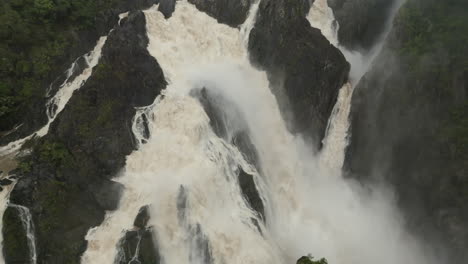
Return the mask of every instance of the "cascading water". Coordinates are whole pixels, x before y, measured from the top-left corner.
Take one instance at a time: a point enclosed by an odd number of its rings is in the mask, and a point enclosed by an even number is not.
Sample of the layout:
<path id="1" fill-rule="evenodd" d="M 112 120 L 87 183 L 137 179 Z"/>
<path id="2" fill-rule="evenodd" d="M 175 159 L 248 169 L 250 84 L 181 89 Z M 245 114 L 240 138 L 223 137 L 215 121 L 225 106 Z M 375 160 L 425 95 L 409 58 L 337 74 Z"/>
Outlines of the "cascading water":
<path id="1" fill-rule="evenodd" d="M 24 229 L 26 233 L 29 252 L 30 256 L 31 264 L 36 264 L 37 262 L 37 254 L 35 238 L 34 223 L 33 225 L 32 217 L 28 208 L 19 205 L 13 204 L 9 204 L 8 206 L 16 209 L 17 210 L 22 223 Z"/>
<path id="2" fill-rule="evenodd" d="M 118 210 L 108 213 L 104 222 L 87 233 L 88 248 L 82 258 L 82 263 L 113 263 L 119 254 L 117 246 L 124 233 L 133 227 L 133 222 L 140 207 L 150 204 L 151 217 L 150 224 L 153 228 L 163 263 L 295 263 L 296 258 L 309 253 L 318 257 L 326 257 L 330 263 L 413 263 L 417 264 L 430 263 L 419 243 L 406 233 L 390 193 L 380 186 L 364 188 L 355 182 L 341 178 L 341 168 L 343 161 L 352 86 L 348 84 L 342 89 L 330 121 L 322 153 L 314 156 L 301 138 L 289 133 L 281 116 L 276 100 L 270 90 L 266 74 L 253 68 L 247 59 L 246 36 L 254 21 L 254 11 L 240 31 L 220 24 L 185 1 L 179 1 L 173 16 L 166 20 L 156 7 L 145 11 L 149 41 L 148 50 L 159 62 L 169 83 L 168 87 L 152 106 L 139 109 L 132 130 L 141 143 L 139 149 L 127 157 L 126 167 L 117 181 L 126 186 Z M 211 128 L 209 118 L 200 103 L 189 94 L 192 89 L 207 88 L 223 95 L 236 105 L 245 121 L 247 130 L 257 150 L 262 171 L 258 172 L 230 142 L 218 137 Z M 254 176 L 254 181 L 265 205 L 265 222 L 250 208 L 239 187 L 238 176 L 239 168 Z M 142 123 L 143 114 L 149 123 L 147 129 Z M 257 219 L 261 232 L 252 220 Z"/>
<path id="3" fill-rule="evenodd" d="M 74 91 L 82 87 L 89 77 L 91 76 L 93 67 L 97 65 L 101 56 L 101 52 L 107 38 L 105 35 L 99 39 L 93 50 L 83 56 L 86 66 L 80 74 L 71 80 L 69 79 L 75 71 L 77 62 L 81 57 L 74 61 L 66 72 L 66 78 L 59 88 L 55 95 L 46 103 L 46 111 L 48 118 L 48 123 L 37 131 L 26 137 L 10 143 L 4 146 L 0 146 L 0 156 L 4 156 L 17 151 L 28 140 L 35 136 L 41 137 L 47 134 L 51 123 L 54 121 L 58 114 L 62 111 L 69 100 L 72 96 Z"/>

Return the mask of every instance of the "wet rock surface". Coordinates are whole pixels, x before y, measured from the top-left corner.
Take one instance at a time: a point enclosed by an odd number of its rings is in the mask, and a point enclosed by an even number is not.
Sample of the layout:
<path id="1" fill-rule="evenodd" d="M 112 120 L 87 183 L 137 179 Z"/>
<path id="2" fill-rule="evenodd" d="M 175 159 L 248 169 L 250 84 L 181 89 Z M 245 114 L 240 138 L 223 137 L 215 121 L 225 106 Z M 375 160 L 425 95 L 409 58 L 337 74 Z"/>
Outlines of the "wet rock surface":
<path id="1" fill-rule="evenodd" d="M 255 1 L 251 0 L 240 0 L 236 1 L 226 0 L 189 0 L 189 2 L 195 5 L 200 11 L 204 12 L 213 17 L 220 23 L 226 24 L 232 27 L 237 27 L 244 23 L 248 15 L 248 12 L 252 3 Z"/>
<path id="2" fill-rule="evenodd" d="M 341 52 L 329 43 L 319 30 L 311 27 L 305 17 L 310 8 L 309 0 L 263 0 L 260 4 L 255 25 L 250 34 L 248 47 L 250 54 L 251 61 L 259 67 L 266 70 L 270 81 L 271 88 L 279 103 L 284 118 L 288 123 L 289 129 L 295 133 L 301 133 L 315 143 L 316 148 L 320 148 L 329 116 L 337 98 L 338 91 L 347 80 L 350 67 Z"/>
<path id="3" fill-rule="evenodd" d="M 99 64 L 93 70 L 93 74 L 84 86 L 76 92 L 65 108 L 52 125 L 48 135 L 36 142 L 32 155 L 22 161 L 21 176 L 11 194 L 11 202 L 30 208 L 37 234 L 38 263 L 79 263 L 80 257 L 86 248 L 84 237 L 90 227 L 99 225 L 104 218 L 105 211 L 117 208 L 121 186 L 109 180 L 124 166 L 126 156 L 135 148 L 133 135 L 131 131 L 131 121 L 135 114 L 135 107 L 149 105 L 166 85 L 162 71 L 157 62 L 147 51 L 148 39 L 146 35 L 145 18 L 143 12 L 134 12 L 115 27 L 104 46 Z M 17 225 L 17 221 L 4 222 L 3 233 L 8 235 Z M 5 236 L 4 244 L 16 243 L 10 237 Z M 10 256 L 5 255 L 6 260 L 9 264 Z"/>
<path id="4" fill-rule="evenodd" d="M 159 253 L 157 249 L 157 244 L 155 243 L 154 236 L 153 232 L 151 228 L 145 228 L 140 230 L 134 231 L 127 231 L 124 236 L 120 241 L 118 245 L 118 249 L 119 253 L 115 262 L 117 264 L 157 264 L 161 263 L 161 258 Z"/>
<path id="5" fill-rule="evenodd" d="M 350 49 L 357 50 L 369 50 L 381 35 L 388 20 L 392 6 L 399 0 L 328 0 L 328 4 L 333 11 L 336 19 L 339 25 L 338 32 L 338 37 L 340 44 Z"/>
<path id="6" fill-rule="evenodd" d="M 238 178 L 240 187 L 243 195 L 246 200 L 251 208 L 265 221 L 264 207 L 263 202 L 256 187 L 255 181 L 254 180 L 254 176 L 247 173 L 239 167 L 239 173 Z"/>

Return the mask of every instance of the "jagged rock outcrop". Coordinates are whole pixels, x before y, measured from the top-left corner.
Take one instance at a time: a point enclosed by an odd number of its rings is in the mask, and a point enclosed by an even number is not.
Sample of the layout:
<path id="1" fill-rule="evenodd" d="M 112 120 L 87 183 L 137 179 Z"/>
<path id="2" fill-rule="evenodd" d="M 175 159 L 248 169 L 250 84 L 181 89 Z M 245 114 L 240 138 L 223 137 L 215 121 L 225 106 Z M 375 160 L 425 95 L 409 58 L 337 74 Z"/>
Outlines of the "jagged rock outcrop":
<path id="1" fill-rule="evenodd" d="M 204 12 L 213 17 L 216 18 L 219 23 L 223 23 L 228 25 L 232 27 L 237 27 L 244 23 L 248 15 L 248 12 L 252 3 L 255 1 L 251 0 L 240 0 L 236 1 L 226 0 L 189 0 L 189 2 L 195 5 L 200 11 Z"/>
<path id="2" fill-rule="evenodd" d="M 381 35 L 388 20 L 392 8 L 398 0 L 328 0 L 328 4 L 333 11 L 336 19 L 339 25 L 338 32 L 338 37 L 340 44 L 350 49 L 357 50 L 368 50 L 371 48 Z"/>
<path id="3" fill-rule="evenodd" d="M 139 212 L 134 221 L 135 230 L 127 231 L 123 237 L 122 237 L 117 246 L 119 252 L 115 261 L 116 264 L 160 264 L 161 258 L 158 248 L 157 242 L 155 239 L 155 235 L 152 228 L 147 226 L 150 218 L 149 209 L 148 205 L 140 208 Z"/>
<path id="4" fill-rule="evenodd" d="M 250 207 L 263 219 L 265 219 L 264 207 L 263 202 L 256 187 L 255 181 L 254 180 L 254 176 L 247 173 L 239 167 L 239 173 L 238 177 L 239 183 L 242 193 Z"/>
<path id="5" fill-rule="evenodd" d="M 468 247 L 468 200 L 466 194 L 468 187 L 468 147 L 466 139 L 468 134 L 468 71 L 461 65 L 466 65 L 468 51 L 466 45 L 460 42 L 460 34 L 468 29 L 467 9 L 468 5 L 465 1 L 444 2 L 436 1 L 408 0 L 399 13 L 385 49 L 376 60 L 373 68 L 356 87 L 352 102 L 352 133 L 350 145 L 347 150 L 346 167 L 352 177 L 359 177 L 363 182 L 381 176 L 394 187 L 400 205 L 408 221 L 409 229 L 427 241 L 435 241 L 437 246 L 447 247 L 438 250 L 451 249 L 447 255 L 451 258 L 447 263 L 464 263 L 468 257 L 466 251 Z M 435 251 L 439 256 L 444 253 Z M 445 14 L 451 14 L 448 19 Z"/>
<path id="6" fill-rule="evenodd" d="M 305 17 L 310 8 L 309 0 L 263 0 L 260 4 L 255 25 L 250 33 L 249 44 L 250 60 L 259 67 L 267 71 L 271 87 L 279 103 L 283 115 L 288 122 L 289 128 L 292 132 L 303 134 L 319 147 L 325 132 L 327 121 L 337 98 L 338 91 L 347 80 L 350 67 L 341 52 L 329 43 L 319 30 L 311 27 Z"/>
<path id="7" fill-rule="evenodd" d="M 145 229 L 134 231 L 130 231 L 126 232 L 124 236 L 120 241 L 118 247 L 119 253 L 115 262 L 117 264 L 159 264 L 161 259 L 158 251 L 156 250 L 157 246 L 153 238 L 154 234 L 151 228 L 145 228 Z"/>
<path id="8" fill-rule="evenodd" d="M 53 123 L 47 136 L 37 141 L 32 154 L 21 163 L 22 175 L 11 194 L 10 201 L 29 208 L 36 227 L 36 237 L 38 253 L 38 263 L 79 263 L 80 256 L 86 248 L 84 237 L 90 227 L 99 225 L 104 218 L 105 210 L 112 210 L 116 208 L 119 194 L 123 188 L 110 180 L 124 165 L 126 156 L 136 147 L 130 125 L 136 112 L 135 107 L 150 105 L 166 84 L 162 70 L 155 59 L 148 53 L 145 16 L 142 12 L 133 12 L 111 31 L 103 50 L 99 64 L 94 68 L 92 76 L 80 90 L 76 91 L 65 108 Z M 7 234 L 17 225 L 16 221 L 4 217 L 3 233 Z M 4 244 L 8 245 L 16 243 L 5 236 Z M 5 251 L 5 258 L 9 264 L 12 256 Z"/>
<path id="9" fill-rule="evenodd" d="M 242 154 L 248 163 L 256 167 L 257 171 L 261 174 L 261 168 L 257 150 L 251 140 L 248 131 L 248 127 L 243 116 L 233 103 L 229 101 L 220 94 L 218 94 L 206 88 L 192 90 L 191 95 L 198 99 L 202 105 L 210 120 L 210 124 L 217 136 L 226 140 L 235 145 Z M 238 175 L 238 180 L 242 194 L 250 207 L 263 219 L 265 219 L 263 202 L 260 196 L 253 178 L 254 176 L 247 173 L 241 168 L 239 168 Z"/>
<path id="10" fill-rule="evenodd" d="M 160 0 L 159 6 L 158 7 L 158 11 L 160 11 L 164 16 L 167 19 L 171 17 L 173 12 L 175 11 L 176 0 Z"/>

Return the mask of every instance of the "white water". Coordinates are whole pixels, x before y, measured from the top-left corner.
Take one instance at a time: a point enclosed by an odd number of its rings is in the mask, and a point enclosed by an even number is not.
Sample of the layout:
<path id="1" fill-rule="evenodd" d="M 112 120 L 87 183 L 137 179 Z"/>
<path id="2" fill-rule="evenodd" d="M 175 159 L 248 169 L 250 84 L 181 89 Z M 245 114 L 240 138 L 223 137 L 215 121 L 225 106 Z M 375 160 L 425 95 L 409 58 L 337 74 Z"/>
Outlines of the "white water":
<path id="1" fill-rule="evenodd" d="M 328 0 L 315 0 L 311 8 L 307 17 L 308 20 L 313 27 L 320 29 L 322 33 L 330 42 L 333 45 L 340 49 L 343 54 L 351 65 L 351 69 L 349 77 L 352 85 L 355 86 L 370 68 L 374 60 L 381 51 L 391 30 L 393 21 L 399 9 L 405 1 L 403 0 L 396 0 L 392 7 L 383 31 L 380 36 L 374 44 L 369 50 L 363 50 L 353 51 L 346 48 L 339 44 L 338 37 L 338 32 L 339 26 L 335 18 L 332 10 L 328 5 Z"/>
<path id="2" fill-rule="evenodd" d="M 0 156 L 4 156 L 12 153 L 18 151 L 25 142 L 35 136 L 41 137 L 47 134 L 50 125 L 64 108 L 72 96 L 74 91 L 82 87 L 89 77 L 91 76 L 93 67 L 97 65 L 101 56 L 101 52 L 107 38 L 105 35 L 99 39 L 93 50 L 83 56 L 87 64 L 87 66 L 80 75 L 76 76 L 72 81 L 68 81 L 74 71 L 77 61 L 73 62 L 66 72 L 67 76 L 65 80 L 59 88 L 55 95 L 46 103 L 46 111 L 48 118 L 48 123 L 37 131 L 26 137 L 12 142 L 4 146 L 0 146 Z"/>
<path id="3" fill-rule="evenodd" d="M 208 241 L 212 263 L 269 263 L 294 263 L 299 257 L 310 253 L 317 257 L 326 257 L 330 263 L 390 264 L 399 263 L 427 264 L 432 262 L 425 255 L 419 243 L 406 233 L 390 192 L 381 186 L 364 188 L 352 181 L 345 180 L 341 177 L 352 85 L 346 85 L 341 91 L 330 121 L 322 153 L 315 157 L 301 139 L 290 134 L 284 124 L 276 101 L 269 88 L 265 73 L 254 69 L 248 61 L 245 46 L 247 34 L 254 20 L 251 15 L 241 31 L 221 25 L 186 2 L 182 1 L 177 4 L 173 16 L 167 20 L 154 7 L 146 11 L 147 28 L 150 41 L 148 49 L 160 64 L 169 82 L 164 94 L 152 106 L 139 110 L 149 117 L 151 138 L 136 151 L 129 155 L 122 176 L 116 179 L 126 187 L 118 210 L 108 213 L 103 224 L 89 231 L 87 237 L 89 246 L 82 258 L 82 263 L 112 263 L 118 254 L 116 245 L 126 230 L 132 229 L 133 221 L 141 206 L 151 204 L 151 219 L 164 263 L 206 263 L 200 240 Z M 257 173 L 252 165 L 247 163 L 235 147 L 217 137 L 211 129 L 208 117 L 197 100 L 187 95 L 191 89 L 202 87 L 217 90 L 237 105 L 246 119 L 252 140 L 258 150 L 262 169 L 262 177 Z M 253 175 L 265 203 L 266 225 L 261 224 L 262 235 L 250 220 L 255 214 L 249 208 L 241 194 L 237 180 L 237 170 L 239 166 Z M 141 126 L 136 119 L 133 128 L 137 138 L 142 138 Z M 186 210 L 177 209 L 180 203 L 186 204 Z M 195 231 L 199 224 L 202 235 Z"/>
<path id="4" fill-rule="evenodd" d="M 6 186 L 2 192 L 0 192 L 0 211 L 2 216 L 0 219 L 0 227 L 4 226 L 3 225 L 3 213 L 6 209 L 8 205 L 8 199 L 10 192 L 14 186 L 14 184 L 9 185 L 11 186 Z M 5 264 L 5 262 L 3 254 L 3 249 L 0 253 L 0 264 Z M 3 244 L 3 232 L 0 232 L 0 244 Z"/>
<path id="5" fill-rule="evenodd" d="M 31 215 L 29 209 L 23 206 L 14 204 L 9 204 L 8 206 L 16 209 L 22 222 L 23 228 L 25 229 L 30 256 L 31 264 L 36 264 L 37 262 L 37 254 L 35 236 L 34 226 Z"/>

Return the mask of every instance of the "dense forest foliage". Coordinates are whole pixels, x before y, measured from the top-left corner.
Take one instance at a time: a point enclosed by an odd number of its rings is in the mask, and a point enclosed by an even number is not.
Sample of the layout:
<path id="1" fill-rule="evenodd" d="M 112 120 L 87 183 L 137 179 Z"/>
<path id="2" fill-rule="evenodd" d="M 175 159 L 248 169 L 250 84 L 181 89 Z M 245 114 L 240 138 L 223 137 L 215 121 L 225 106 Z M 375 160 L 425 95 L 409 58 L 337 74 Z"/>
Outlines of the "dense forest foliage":
<path id="1" fill-rule="evenodd" d="M 418 79 L 422 82 L 428 82 L 427 86 L 432 88 L 427 93 L 437 92 L 440 98 L 439 102 L 432 102 L 436 108 L 438 104 L 446 106 L 446 113 L 437 114 L 442 120 L 435 129 L 439 139 L 439 143 L 444 144 L 445 154 L 451 158 L 468 163 L 468 86 L 468 38 L 468 17 L 466 11 L 468 7 L 468 2 L 464 0 L 428 1 L 411 1 L 402 7 L 397 23 L 401 23 L 400 27 L 404 29 L 402 33 L 402 46 L 400 50 L 402 57 L 406 59 L 409 64 L 414 79 Z M 466 192 L 468 197 L 468 188 Z"/>
<path id="2" fill-rule="evenodd" d="M 120 0 L 2 0 L 0 5 L 0 131 L 11 129 L 15 125 L 25 106 L 33 100 L 44 96 L 46 88 L 56 76 L 60 64 L 64 62 L 68 51 L 75 43 L 77 32 L 92 28 L 97 14 Z"/>

